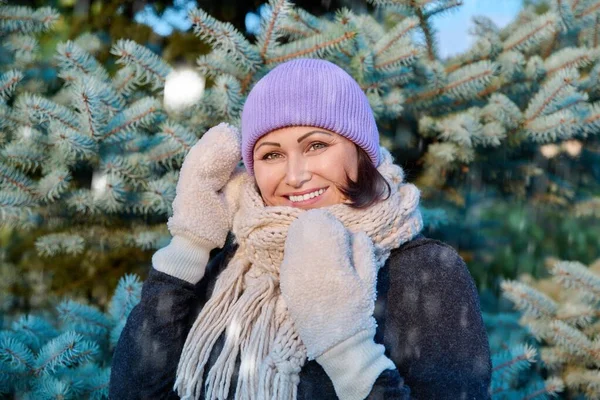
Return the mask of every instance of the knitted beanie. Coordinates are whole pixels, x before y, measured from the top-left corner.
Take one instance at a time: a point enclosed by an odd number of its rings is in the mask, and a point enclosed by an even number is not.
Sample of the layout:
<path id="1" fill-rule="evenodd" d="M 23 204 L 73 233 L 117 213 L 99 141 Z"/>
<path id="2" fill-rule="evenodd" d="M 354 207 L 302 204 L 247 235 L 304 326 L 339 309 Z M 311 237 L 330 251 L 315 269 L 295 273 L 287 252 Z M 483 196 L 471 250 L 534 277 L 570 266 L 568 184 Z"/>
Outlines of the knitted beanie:
<path id="1" fill-rule="evenodd" d="M 313 126 L 330 130 L 350 140 L 366 151 L 376 168 L 380 164 L 379 144 L 379 132 L 367 97 L 356 81 L 346 72 L 335 64 L 326 60 L 307 58 L 298 58 L 278 65 L 258 81 L 247 96 L 242 113 L 241 126 L 243 160 L 249 174 L 253 176 L 253 154 L 254 146 L 261 137 L 273 130 L 290 126 Z"/>

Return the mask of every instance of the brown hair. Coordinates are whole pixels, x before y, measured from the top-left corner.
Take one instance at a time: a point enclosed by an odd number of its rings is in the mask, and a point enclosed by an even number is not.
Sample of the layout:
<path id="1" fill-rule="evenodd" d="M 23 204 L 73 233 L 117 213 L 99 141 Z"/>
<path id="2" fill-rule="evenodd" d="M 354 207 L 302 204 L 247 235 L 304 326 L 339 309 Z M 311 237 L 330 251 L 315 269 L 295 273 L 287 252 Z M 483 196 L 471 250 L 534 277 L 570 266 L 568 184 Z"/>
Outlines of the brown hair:
<path id="1" fill-rule="evenodd" d="M 387 195 L 384 200 L 390 197 L 391 191 L 390 185 L 373 164 L 367 153 L 361 148 L 355 145 L 358 155 L 358 172 L 356 181 L 352 181 L 346 173 L 346 187 L 335 185 L 345 198 L 350 201 L 346 204 L 352 208 L 359 209 L 367 208 L 383 198 L 385 185 L 387 188 Z"/>

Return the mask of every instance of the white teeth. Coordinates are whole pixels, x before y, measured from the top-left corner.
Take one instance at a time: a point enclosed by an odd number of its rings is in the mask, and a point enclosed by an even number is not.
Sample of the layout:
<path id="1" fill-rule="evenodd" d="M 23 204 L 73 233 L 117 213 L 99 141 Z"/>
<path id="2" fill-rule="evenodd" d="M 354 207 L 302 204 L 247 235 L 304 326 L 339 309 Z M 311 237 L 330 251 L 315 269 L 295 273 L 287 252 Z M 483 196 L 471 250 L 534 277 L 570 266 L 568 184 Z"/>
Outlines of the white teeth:
<path id="1" fill-rule="evenodd" d="M 290 196 L 289 199 L 293 202 L 304 201 L 322 194 L 325 190 L 326 189 L 320 189 L 320 190 L 310 193 L 300 196 Z"/>

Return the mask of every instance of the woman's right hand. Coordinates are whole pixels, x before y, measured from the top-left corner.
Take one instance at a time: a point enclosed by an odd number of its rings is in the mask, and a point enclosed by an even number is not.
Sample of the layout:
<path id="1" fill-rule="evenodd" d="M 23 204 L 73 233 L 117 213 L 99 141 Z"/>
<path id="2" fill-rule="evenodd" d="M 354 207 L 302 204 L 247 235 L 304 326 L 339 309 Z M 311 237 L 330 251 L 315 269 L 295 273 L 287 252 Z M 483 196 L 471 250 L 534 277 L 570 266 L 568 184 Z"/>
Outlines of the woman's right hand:
<path id="1" fill-rule="evenodd" d="M 190 150 L 183 162 L 176 188 L 176 196 L 173 202 L 173 214 L 166 224 L 173 237 L 170 244 L 156 251 L 152 258 L 153 269 L 195 284 L 201 280 L 205 273 L 211 249 L 223 247 L 233 221 L 233 215 L 237 208 L 238 185 L 232 184 L 228 185 L 230 179 L 237 182 L 236 177 L 243 177 L 243 166 L 236 172 L 236 165 L 241 159 L 241 138 L 236 128 L 226 123 L 221 123 L 208 130 Z"/>
<path id="2" fill-rule="evenodd" d="M 190 150 L 186 156 L 182 165 L 176 188 L 176 196 L 173 202 L 173 214 L 169 219 L 167 225 L 172 236 L 183 236 L 195 243 L 202 245 L 210 250 L 224 246 L 227 234 L 231 228 L 233 217 L 233 211 L 221 191 L 228 182 L 241 158 L 241 139 L 238 130 L 228 123 L 222 122 L 208 130 Z"/>

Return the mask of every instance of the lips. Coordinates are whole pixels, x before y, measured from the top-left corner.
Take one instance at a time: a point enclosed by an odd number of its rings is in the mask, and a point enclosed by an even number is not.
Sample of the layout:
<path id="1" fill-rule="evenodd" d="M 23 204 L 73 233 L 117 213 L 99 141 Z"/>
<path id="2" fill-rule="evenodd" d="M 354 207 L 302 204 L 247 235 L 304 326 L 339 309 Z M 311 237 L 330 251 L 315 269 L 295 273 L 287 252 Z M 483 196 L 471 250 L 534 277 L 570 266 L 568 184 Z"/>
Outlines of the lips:
<path id="1" fill-rule="evenodd" d="M 296 207 L 308 205 L 318 202 L 323 196 L 326 192 L 327 194 L 328 187 L 323 188 L 317 189 L 318 190 L 324 189 L 323 193 L 312 198 L 306 200 L 295 202 L 291 201 L 291 200 L 285 196 L 287 200 L 289 206 Z M 307 192 L 311 194 L 311 191 Z"/>
<path id="2" fill-rule="evenodd" d="M 327 189 L 327 187 L 320 187 L 322 188 L 317 188 L 311 189 L 301 192 L 299 192 L 291 194 L 284 195 L 284 197 L 288 198 L 291 196 L 298 196 L 306 194 L 315 192 L 323 189 Z"/>

